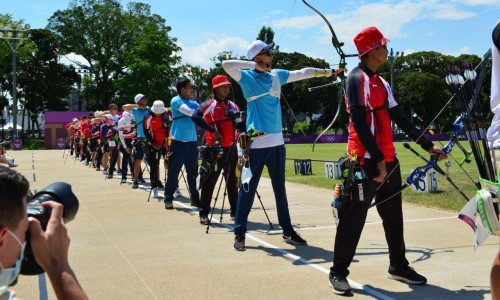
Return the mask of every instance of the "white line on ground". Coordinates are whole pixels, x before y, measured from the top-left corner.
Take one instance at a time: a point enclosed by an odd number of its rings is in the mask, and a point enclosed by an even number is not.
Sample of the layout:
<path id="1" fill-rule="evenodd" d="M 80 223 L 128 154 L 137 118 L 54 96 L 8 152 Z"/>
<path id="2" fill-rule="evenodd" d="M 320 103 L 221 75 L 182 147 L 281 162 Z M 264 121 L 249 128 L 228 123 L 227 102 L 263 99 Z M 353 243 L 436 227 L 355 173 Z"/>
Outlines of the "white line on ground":
<path id="1" fill-rule="evenodd" d="M 405 220 L 404 221 L 405 223 L 416 222 L 434 221 L 438 220 L 457 219 L 459 218 L 457 216 L 453 216 L 451 217 L 430 218 L 421 219 Z M 337 228 L 335 227 L 337 226 L 334 225 L 330 226 L 312 226 L 310 227 L 304 226 L 296 227 L 301 231 L 306 231 L 315 230 L 326 229 Z M 367 225 L 377 225 L 382 224 L 381 220 L 376 222 L 369 222 L 365 223 L 365 227 Z M 268 230 L 270 231 L 266 231 L 266 233 L 271 234 L 279 233 L 282 231 L 280 230 Z"/>
<path id="2" fill-rule="evenodd" d="M 308 260 L 296 255 L 291 253 L 286 250 L 262 240 L 258 238 L 247 232 L 246 237 L 266 247 L 273 249 L 278 252 L 289 258 L 302 263 L 326 274 L 329 274 L 330 270 L 320 266 Z M 387 300 L 393 300 L 395 299 L 387 295 L 381 293 L 377 291 L 352 280 L 348 279 L 350 285 L 360 290 L 362 290 L 378 299 Z M 218 223 L 230 230 L 234 230 L 233 226 L 225 223 L 222 223 L 215 219 L 211 219 L 211 223 Z M 196 211 L 197 209 L 187 205 L 181 202 L 174 200 L 175 203 L 183 207 L 191 210 Z"/>

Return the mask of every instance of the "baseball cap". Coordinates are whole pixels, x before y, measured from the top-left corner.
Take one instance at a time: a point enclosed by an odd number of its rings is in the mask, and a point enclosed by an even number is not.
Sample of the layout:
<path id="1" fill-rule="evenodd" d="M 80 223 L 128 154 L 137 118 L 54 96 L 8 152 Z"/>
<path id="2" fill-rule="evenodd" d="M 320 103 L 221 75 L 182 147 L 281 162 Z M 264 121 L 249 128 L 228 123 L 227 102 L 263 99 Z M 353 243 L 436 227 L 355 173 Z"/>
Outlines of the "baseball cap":
<path id="1" fill-rule="evenodd" d="M 376 48 L 387 44 L 390 40 L 385 38 L 382 34 L 377 28 L 372 26 L 364 29 L 359 33 L 358 33 L 354 39 L 354 42 L 358 51 L 358 56 L 360 57 L 372 50 Z"/>
<path id="2" fill-rule="evenodd" d="M 72 121 L 73 122 L 75 122 L 79 120 L 77 118 L 73 118 Z"/>
<path id="3" fill-rule="evenodd" d="M 163 101 L 159 100 L 155 100 L 152 105 L 151 110 L 154 114 L 163 114 L 166 110 Z"/>
<path id="4" fill-rule="evenodd" d="M 214 89 L 218 87 L 223 85 L 227 85 L 231 86 L 231 84 L 227 77 L 223 75 L 216 75 L 212 80 L 212 89 Z"/>
<path id="5" fill-rule="evenodd" d="M 258 40 L 256 40 L 250 44 L 247 49 L 247 59 L 252 60 L 255 56 L 261 52 L 269 51 L 273 48 L 275 44 L 273 43 L 267 44 L 262 41 Z"/>
<path id="6" fill-rule="evenodd" d="M 138 93 L 140 94 L 137 94 L 134 98 L 134 100 L 136 104 L 141 100 L 144 98 L 146 98 L 146 96 L 142 94 Z"/>

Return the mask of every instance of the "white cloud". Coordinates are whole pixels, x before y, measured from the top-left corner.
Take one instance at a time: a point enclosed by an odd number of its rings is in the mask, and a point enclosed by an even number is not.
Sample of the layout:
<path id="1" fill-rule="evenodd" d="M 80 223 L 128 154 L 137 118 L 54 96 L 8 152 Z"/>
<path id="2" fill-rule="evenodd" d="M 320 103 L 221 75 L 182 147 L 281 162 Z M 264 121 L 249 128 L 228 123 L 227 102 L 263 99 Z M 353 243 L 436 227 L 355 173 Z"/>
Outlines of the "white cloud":
<path id="1" fill-rule="evenodd" d="M 210 38 L 200 45 L 189 46 L 179 43 L 179 46 L 183 49 L 180 54 L 183 59 L 183 63 L 185 63 L 206 68 L 214 67 L 211 58 L 216 57 L 220 53 L 224 51 L 232 51 L 235 56 L 237 57 L 246 55 L 246 50 L 249 42 L 239 37 L 233 37 L 225 36 L 217 39 L 213 38 Z"/>
<path id="2" fill-rule="evenodd" d="M 89 65 L 88 61 L 82 56 L 74 53 L 70 53 L 59 57 L 60 61 L 60 63 L 67 65 Z"/>
<path id="3" fill-rule="evenodd" d="M 461 2 L 465 5 L 475 6 L 484 5 L 495 5 L 500 6 L 500 4 L 498 0 L 462 0 L 459 2 Z"/>

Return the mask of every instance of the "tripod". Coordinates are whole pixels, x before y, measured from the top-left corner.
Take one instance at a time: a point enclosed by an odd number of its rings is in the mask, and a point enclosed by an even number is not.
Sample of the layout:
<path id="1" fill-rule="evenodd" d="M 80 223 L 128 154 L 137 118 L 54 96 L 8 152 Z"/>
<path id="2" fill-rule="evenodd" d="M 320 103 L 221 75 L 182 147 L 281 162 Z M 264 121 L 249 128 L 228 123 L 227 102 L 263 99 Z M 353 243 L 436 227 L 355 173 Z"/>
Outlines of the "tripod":
<path id="1" fill-rule="evenodd" d="M 223 213 L 226 195 L 227 195 L 227 183 L 229 175 L 230 169 L 232 167 L 231 163 L 235 148 L 235 143 L 232 143 L 230 147 L 228 148 L 224 165 L 222 168 L 223 172 L 222 175 L 223 178 L 220 180 L 219 185 L 211 212 L 209 217 L 207 226 L 206 233 L 208 233 L 215 208 L 220 192 L 222 185 L 223 180 L 225 184 L 221 212 L 220 221 L 222 224 L 223 217 Z M 263 204 L 259 193 L 256 190 L 256 194 L 263 209 L 271 229 L 274 228 L 269 218 L 266 210 Z"/>

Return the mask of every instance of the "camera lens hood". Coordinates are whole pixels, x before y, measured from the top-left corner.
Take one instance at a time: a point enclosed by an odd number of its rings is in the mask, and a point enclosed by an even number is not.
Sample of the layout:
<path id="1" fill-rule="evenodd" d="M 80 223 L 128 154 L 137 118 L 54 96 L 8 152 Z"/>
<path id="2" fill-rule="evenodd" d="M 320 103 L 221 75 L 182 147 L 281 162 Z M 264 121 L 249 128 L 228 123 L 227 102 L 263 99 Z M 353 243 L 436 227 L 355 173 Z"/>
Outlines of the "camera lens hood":
<path id="1" fill-rule="evenodd" d="M 54 182 L 48 186 L 43 189 L 39 191 L 34 195 L 32 199 L 36 199 L 43 195 L 50 195 L 54 201 L 63 204 L 64 208 L 63 218 L 68 222 L 74 219 L 78 211 L 79 205 L 78 200 L 76 196 L 72 191 L 71 187 L 68 183 L 62 182 Z M 47 198 L 46 196 L 41 198 Z"/>

